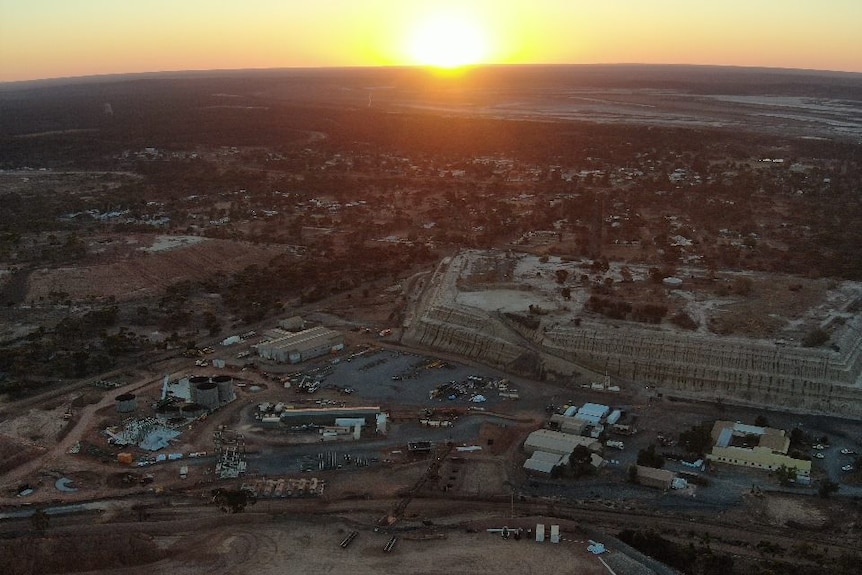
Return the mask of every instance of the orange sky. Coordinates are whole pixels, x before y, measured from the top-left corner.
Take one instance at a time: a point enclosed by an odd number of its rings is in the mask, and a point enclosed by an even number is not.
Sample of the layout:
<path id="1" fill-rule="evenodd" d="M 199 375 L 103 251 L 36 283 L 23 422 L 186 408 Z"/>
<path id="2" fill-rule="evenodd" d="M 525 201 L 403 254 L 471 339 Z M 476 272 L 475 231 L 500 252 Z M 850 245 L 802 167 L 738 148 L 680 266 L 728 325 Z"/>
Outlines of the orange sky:
<path id="1" fill-rule="evenodd" d="M 490 63 L 677 63 L 806 68 L 862 72 L 862 0 L 592 0 L 475 0 L 421 2 L 382 0 L 247 0 L 240 2 L 217 0 L 149 0 L 143 3 L 112 0 L 0 0 L 0 81 L 150 71 L 290 67 L 404 65 L 431 63 L 461 64 L 460 59 Z"/>

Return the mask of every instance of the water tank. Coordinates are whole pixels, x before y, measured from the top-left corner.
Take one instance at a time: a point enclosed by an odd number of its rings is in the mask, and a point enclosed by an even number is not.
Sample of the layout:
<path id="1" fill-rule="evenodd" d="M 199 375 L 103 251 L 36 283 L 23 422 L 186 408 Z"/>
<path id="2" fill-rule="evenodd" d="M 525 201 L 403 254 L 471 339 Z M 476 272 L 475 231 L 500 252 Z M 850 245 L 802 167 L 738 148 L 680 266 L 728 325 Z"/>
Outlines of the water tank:
<path id="1" fill-rule="evenodd" d="M 194 418 L 198 417 L 203 414 L 207 411 L 203 406 L 198 403 L 191 402 L 189 403 L 185 403 L 180 406 L 180 413 L 185 417 L 190 418 Z"/>
<path id="2" fill-rule="evenodd" d="M 130 393 L 124 393 L 116 397 L 116 405 L 118 413 L 129 413 L 133 412 L 137 409 L 136 396 Z"/>
<path id="3" fill-rule="evenodd" d="M 235 398 L 232 377 L 227 375 L 217 375 L 212 378 L 212 382 L 216 384 L 218 388 L 219 402 L 223 404 L 230 402 Z"/>
<path id="4" fill-rule="evenodd" d="M 158 406 L 156 411 L 161 414 L 174 415 L 178 414 L 179 410 L 179 406 L 174 403 L 165 403 Z"/>
<path id="5" fill-rule="evenodd" d="M 189 389 L 189 393 L 190 401 L 195 402 L 197 401 L 197 387 L 210 382 L 210 378 L 206 376 L 193 376 L 188 379 Z"/>
<path id="6" fill-rule="evenodd" d="M 198 384 L 193 388 L 195 392 L 193 395 L 195 402 L 199 404 L 208 410 L 215 410 L 220 406 L 219 395 L 219 390 L 217 384 L 212 382 L 207 378 L 207 382 Z"/>

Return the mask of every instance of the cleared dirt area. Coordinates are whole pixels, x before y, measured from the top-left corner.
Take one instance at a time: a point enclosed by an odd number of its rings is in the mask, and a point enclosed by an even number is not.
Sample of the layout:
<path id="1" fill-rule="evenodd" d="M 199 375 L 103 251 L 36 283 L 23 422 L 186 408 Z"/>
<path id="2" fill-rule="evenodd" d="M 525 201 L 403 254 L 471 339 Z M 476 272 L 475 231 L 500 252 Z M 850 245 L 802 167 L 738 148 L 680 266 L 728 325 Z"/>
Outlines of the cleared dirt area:
<path id="1" fill-rule="evenodd" d="M 347 550 L 340 548 L 339 543 L 352 528 L 345 523 L 325 524 L 292 520 L 276 521 L 271 524 L 245 528 L 234 526 L 217 527 L 206 532 L 202 541 L 210 551 L 207 555 L 191 549 L 202 547 L 183 540 L 172 545 L 172 552 L 177 556 L 152 566 L 177 574 L 253 572 L 264 575 L 288 572 L 305 573 L 332 573 L 347 569 L 358 574 L 395 573 L 411 574 L 546 573 L 564 562 L 579 573 L 598 575 L 604 571 L 600 563 L 588 555 L 583 545 L 568 543 L 553 546 L 549 543 L 542 545 L 527 541 L 517 542 L 486 533 L 442 532 L 445 539 L 413 540 L 401 537 L 391 553 L 382 551 L 391 536 L 364 529 Z"/>
<path id="2" fill-rule="evenodd" d="M 318 574 L 348 571 L 359 575 L 381 573 L 420 574 L 548 573 L 564 565 L 572 572 L 587 575 L 598 575 L 606 572 L 600 561 L 586 551 L 586 537 L 571 526 L 563 526 L 561 544 L 537 543 L 525 536 L 520 541 L 485 532 L 483 525 L 502 527 L 502 523 L 490 518 L 466 529 L 461 524 L 394 533 L 398 539 L 390 553 L 383 550 L 393 533 L 379 532 L 352 519 L 275 516 L 253 513 L 231 516 L 216 516 L 204 512 L 166 523 L 110 523 L 78 528 L 74 536 L 68 526 L 30 537 L 31 544 L 46 552 L 36 559 L 35 572 L 64 572 L 74 562 L 92 570 L 80 571 L 122 575 L 153 573 L 171 573 L 178 575 L 255 573 L 262 575 L 289 573 Z M 23 573 L 23 551 L 7 548 L 10 573 Z M 342 548 L 340 542 L 354 529 L 358 534 L 348 547 Z M 62 551 L 67 559 L 59 559 L 56 554 Z M 613 553 L 604 557 L 611 562 Z M 98 544 L 99 539 L 111 545 Z"/>
<path id="3" fill-rule="evenodd" d="M 95 261 L 89 265 L 80 265 L 69 267 L 47 268 L 35 271 L 29 277 L 27 300 L 35 301 L 59 292 L 66 294 L 66 298 L 74 300 L 111 297 L 121 301 L 157 295 L 167 286 L 185 280 L 204 280 L 216 274 L 229 275 L 252 264 L 265 265 L 272 257 L 285 252 L 277 246 L 263 246 L 245 242 L 197 238 L 183 242 L 184 236 L 136 236 L 132 238 L 103 238 L 102 253 L 94 256 Z"/>

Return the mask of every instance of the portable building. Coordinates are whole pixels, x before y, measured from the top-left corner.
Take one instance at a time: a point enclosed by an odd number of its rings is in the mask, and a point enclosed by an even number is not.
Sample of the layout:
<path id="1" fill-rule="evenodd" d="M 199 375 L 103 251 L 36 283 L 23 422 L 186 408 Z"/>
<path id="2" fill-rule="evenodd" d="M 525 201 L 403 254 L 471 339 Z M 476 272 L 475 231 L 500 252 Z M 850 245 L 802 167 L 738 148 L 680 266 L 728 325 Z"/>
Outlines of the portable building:
<path id="1" fill-rule="evenodd" d="M 666 490 L 670 488 L 675 475 L 672 471 L 643 466 L 636 466 L 638 483 L 642 485 Z"/>

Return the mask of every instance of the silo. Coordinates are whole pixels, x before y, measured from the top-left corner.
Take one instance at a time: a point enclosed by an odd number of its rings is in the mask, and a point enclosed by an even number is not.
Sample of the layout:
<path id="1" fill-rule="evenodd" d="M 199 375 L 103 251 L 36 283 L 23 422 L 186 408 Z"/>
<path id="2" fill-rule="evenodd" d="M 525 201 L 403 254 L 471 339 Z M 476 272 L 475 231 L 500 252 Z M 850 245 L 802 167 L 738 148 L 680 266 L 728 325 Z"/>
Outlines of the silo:
<path id="1" fill-rule="evenodd" d="M 197 402 L 197 387 L 200 385 L 205 384 L 210 382 L 210 378 L 205 376 L 193 376 L 188 379 L 189 387 L 189 397 L 192 402 Z"/>
<path id="2" fill-rule="evenodd" d="M 204 383 L 200 383 L 193 388 L 195 390 L 194 397 L 196 402 L 208 410 L 215 410 L 220 406 L 219 397 L 219 390 L 217 384 L 210 382 L 208 378 L 205 378 L 208 380 Z"/>
<path id="3" fill-rule="evenodd" d="M 118 413 L 130 413 L 136 410 L 137 406 L 135 394 L 125 393 L 116 397 L 116 405 Z"/>
<path id="4" fill-rule="evenodd" d="M 218 375 L 213 377 L 212 376 L 212 381 L 217 385 L 218 389 L 219 400 L 222 405 L 231 401 L 235 398 L 232 377 L 228 375 Z"/>

